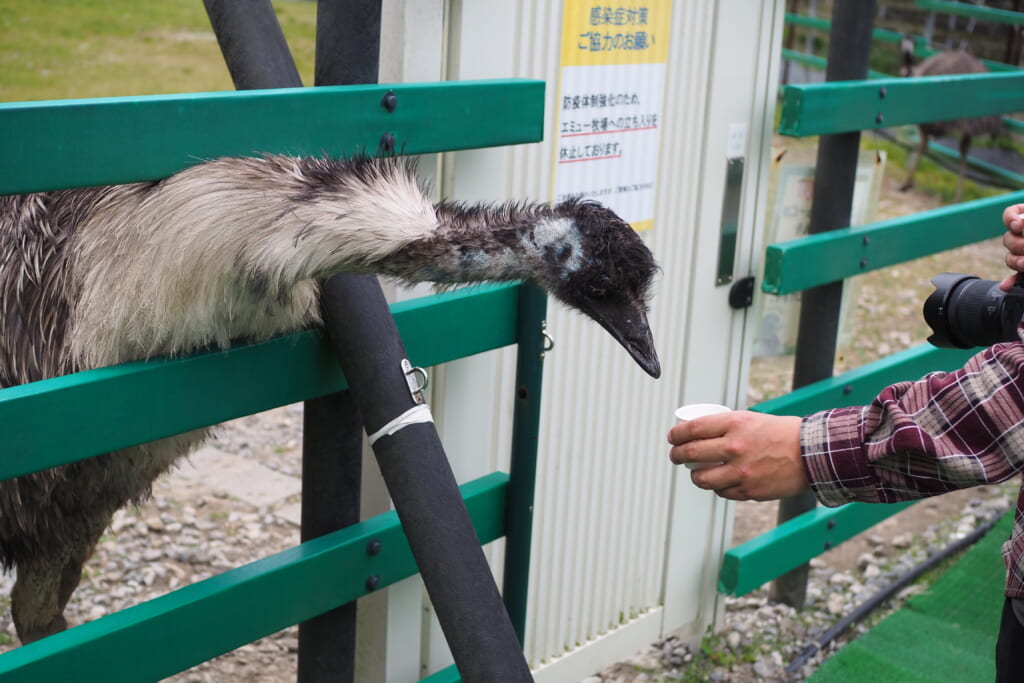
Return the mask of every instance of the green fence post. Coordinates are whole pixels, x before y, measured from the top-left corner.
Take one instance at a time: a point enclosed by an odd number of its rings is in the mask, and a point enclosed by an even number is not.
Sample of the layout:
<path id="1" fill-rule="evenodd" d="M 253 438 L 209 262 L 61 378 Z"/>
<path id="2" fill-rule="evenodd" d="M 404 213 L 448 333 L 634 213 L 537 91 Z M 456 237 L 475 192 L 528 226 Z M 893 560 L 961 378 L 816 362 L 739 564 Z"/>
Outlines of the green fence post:
<path id="1" fill-rule="evenodd" d="M 503 596 L 512 623 L 521 644 L 524 642 L 528 591 L 537 454 L 541 401 L 543 338 L 543 324 L 546 313 L 547 295 L 533 284 L 523 283 L 519 289 L 517 334 L 518 339 L 515 407 L 512 438 L 512 454 L 508 500 Z"/>

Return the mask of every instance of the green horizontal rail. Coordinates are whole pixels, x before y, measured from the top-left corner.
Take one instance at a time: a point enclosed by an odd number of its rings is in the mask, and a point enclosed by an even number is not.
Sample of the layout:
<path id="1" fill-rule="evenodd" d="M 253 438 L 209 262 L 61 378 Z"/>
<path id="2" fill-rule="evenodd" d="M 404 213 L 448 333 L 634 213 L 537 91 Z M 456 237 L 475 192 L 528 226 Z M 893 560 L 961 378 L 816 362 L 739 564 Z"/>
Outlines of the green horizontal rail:
<path id="1" fill-rule="evenodd" d="M 1024 14 L 1012 11 L 946 0 L 916 0 L 915 4 L 918 8 L 944 13 L 970 17 L 994 23 L 1019 26 L 1024 26 Z"/>
<path id="2" fill-rule="evenodd" d="M 746 594 L 856 535 L 913 503 L 905 502 L 893 504 L 864 504 L 854 503 L 835 508 L 817 508 L 784 523 L 774 529 L 729 550 L 725 553 L 719 579 L 718 589 L 721 593 L 737 596 Z"/>
<path id="3" fill-rule="evenodd" d="M 1024 109 L 1024 70 L 1012 72 L 849 81 L 788 85 L 783 90 L 783 101 L 779 129 L 780 134 L 796 137 L 877 129 L 899 125 L 1010 113 Z"/>
<path id="4" fill-rule="evenodd" d="M 4 434 L 0 479 L 6 479 L 245 415 L 342 390 L 346 386 L 342 372 L 319 332 L 306 331 L 265 342 L 181 358 L 141 361 L 108 368 L 102 368 L 0 390 L 0 420 Z M 516 318 L 519 284 L 470 288 L 396 304 L 391 309 L 413 365 L 429 366 L 516 343 Z M 54 429 L 54 416 L 60 416 L 60 429 Z"/>
<path id="5" fill-rule="evenodd" d="M 827 67 L 827 58 L 787 48 L 783 48 L 780 52 L 783 59 L 800 63 L 820 71 L 825 71 Z M 990 60 L 983 60 L 983 64 L 992 72 L 1019 71 L 1019 67 Z M 868 69 L 868 77 L 872 79 L 893 78 L 891 74 Z M 927 57 L 940 51 L 925 47 L 915 50 L 920 56 Z"/>
<path id="6" fill-rule="evenodd" d="M 864 405 L 870 403 L 884 387 L 897 382 L 916 380 L 933 371 L 950 371 L 960 367 L 980 349 L 938 349 L 926 343 L 899 352 L 839 375 L 807 385 L 785 395 L 756 404 L 750 410 L 777 415 L 803 416 L 831 408 Z"/>
<path id="7" fill-rule="evenodd" d="M 462 680 L 457 668 L 453 665 L 420 680 L 419 683 L 458 683 Z"/>
<path id="8" fill-rule="evenodd" d="M 0 195 L 83 186 L 158 180 L 202 161 L 225 156 L 243 156 L 267 153 L 350 156 L 358 152 L 375 153 L 385 132 L 395 136 L 395 148 L 406 155 L 533 142 L 543 139 L 544 81 L 496 80 L 413 84 L 342 86 L 7 103 L 0 106 Z M 397 107 L 390 113 L 380 103 L 389 89 L 397 96 Z"/>
<path id="9" fill-rule="evenodd" d="M 766 250 L 762 290 L 767 293 L 781 295 L 799 291 L 1003 234 L 1002 213 L 1007 205 L 1024 201 L 1024 190 L 944 207 L 856 227 L 845 228 L 769 245 Z"/>
<path id="10" fill-rule="evenodd" d="M 997 165 L 969 155 L 967 162 L 970 167 L 982 172 L 995 179 L 1009 185 L 1020 188 L 1024 188 L 1024 176 Z M 930 153 L 944 158 L 959 163 L 960 151 L 929 140 L 928 149 Z M 1004 122 L 1008 123 L 1012 121 L 1024 129 L 1024 124 L 1009 118 L 1004 118 Z"/>
<path id="11" fill-rule="evenodd" d="M 827 59 L 822 57 L 790 49 L 784 48 L 781 51 L 781 55 L 784 60 L 792 61 L 809 66 L 814 69 L 822 71 L 826 70 L 827 66 Z M 868 70 L 868 77 L 874 79 L 890 78 L 889 74 L 872 70 Z"/>
<path id="12" fill-rule="evenodd" d="M 815 30 L 819 30 L 828 33 L 831 29 L 831 21 L 822 18 L 810 17 L 793 13 L 786 13 L 784 16 L 785 23 L 792 25 Z M 899 32 L 880 28 L 874 28 L 871 35 L 873 40 L 898 44 L 902 41 L 905 35 Z M 924 38 L 916 35 L 913 39 L 916 44 L 925 42 Z"/>
<path id="13" fill-rule="evenodd" d="M 368 594 L 366 577 L 378 576 L 382 588 L 419 572 L 396 514 L 389 512 L 136 606 L 30 644 L 0 656 L 0 681 L 7 683 L 143 683 L 161 679 Z M 508 475 L 493 473 L 460 487 L 481 544 L 503 537 Z M 380 542 L 380 552 L 373 556 L 365 550 L 371 538 Z"/>

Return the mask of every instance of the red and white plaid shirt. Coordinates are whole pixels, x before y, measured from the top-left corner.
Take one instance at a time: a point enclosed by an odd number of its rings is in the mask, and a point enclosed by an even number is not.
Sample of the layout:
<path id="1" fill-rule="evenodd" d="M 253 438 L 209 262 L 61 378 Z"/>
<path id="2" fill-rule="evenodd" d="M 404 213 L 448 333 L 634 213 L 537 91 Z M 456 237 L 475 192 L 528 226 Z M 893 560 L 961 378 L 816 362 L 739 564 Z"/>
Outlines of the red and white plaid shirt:
<path id="1" fill-rule="evenodd" d="M 868 406 L 829 410 L 804 418 L 801 430 L 803 461 L 815 494 L 822 504 L 833 507 L 852 501 L 886 503 L 923 498 L 958 489 L 1005 481 L 1024 470 L 1024 344 L 1006 343 L 991 347 L 972 357 L 962 369 L 951 373 L 933 373 L 918 381 L 898 383 L 887 388 Z M 1006 595 L 1024 599 L 1024 488 L 1018 498 L 1012 537 L 1002 546 L 1007 573 Z"/>

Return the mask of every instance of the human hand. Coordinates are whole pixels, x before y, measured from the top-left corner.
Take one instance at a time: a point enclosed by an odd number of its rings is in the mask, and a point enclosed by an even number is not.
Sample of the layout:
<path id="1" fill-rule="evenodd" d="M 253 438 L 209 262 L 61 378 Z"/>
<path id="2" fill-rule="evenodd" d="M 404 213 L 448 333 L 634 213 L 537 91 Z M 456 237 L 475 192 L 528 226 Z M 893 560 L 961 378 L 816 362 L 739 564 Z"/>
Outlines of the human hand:
<path id="1" fill-rule="evenodd" d="M 723 463 L 719 465 L 691 470 L 691 481 L 700 488 L 713 491 L 721 497 L 736 500 L 773 500 L 792 496 L 807 491 L 809 484 L 801 459 L 800 436 L 801 418 L 774 416 L 755 412 L 738 411 L 697 418 L 676 424 L 669 432 L 668 440 L 671 445 L 670 460 L 675 464 L 698 463 Z"/>
<path id="2" fill-rule="evenodd" d="M 1005 258 L 1006 265 L 1017 273 L 1007 276 L 1000 284 L 1000 288 L 1004 291 L 1009 291 L 1018 277 L 1018 273 L 1024 273 L 1024 203 L 1007 206 L 1003 213 L 1003 222 L 1007 229 L 1002 241 L 1008 252 Z"/>

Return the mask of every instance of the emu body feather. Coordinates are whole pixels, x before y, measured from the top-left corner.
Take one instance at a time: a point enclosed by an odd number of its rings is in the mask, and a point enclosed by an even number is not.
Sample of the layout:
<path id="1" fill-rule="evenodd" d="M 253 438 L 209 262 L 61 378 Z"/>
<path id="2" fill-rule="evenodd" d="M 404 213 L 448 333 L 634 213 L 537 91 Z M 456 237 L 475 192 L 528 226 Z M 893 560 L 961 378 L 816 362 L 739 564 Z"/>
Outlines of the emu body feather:
<path id="1" fill-rule="evenodd" d="M 905 191 L 914 186 L 914 179 L 918 165 L 927 152 L 929 139 L 953 135 L 960 136 L 958 175 L 954 202 L 960 202 L 969 153 L 973 138 L 988 135 L 995 137 L 1003 133 L 1004 129 L 1001 117 L 993 115 L 966 119 L 958 119 L 923 123 L 919 125 L 919 144 L 916 156 L 911 160 L 907 178 L 901 190 Z M 918 65 L 914 65 L 913 42 L 905 38 L 901 44 L 903 60 L 901 75 L 914 77 L 988 73 L 989 69 L 978 58 L 963 50 L 955 50 L 935 53 Z"/>
<path id="2" fill-rule="evenodd" d="M 211 345 L 263 339 L 319 323 L 317 279 L 342 271 L 381 273 L 409 282 L 431 281 L 443 284 L 529 279 L 591 317 L 611 333 L 650 375 L 661 373 L 646 319 L 648 292 L 656 267 L 650 252 L 633 230 L 612 212 L 594 203 L 475 205 L 430 202 L 417 185 L 413 167 L 398 159 L 344 160 L 266 157 L 220 160 L 198 165 L 160 182 L 0 197 L 0 387 L 152 356 L 180 354 Z M 19 635 L 25 643 L 65 628 L 63 610 L 97 541 L 117 508 L 148 495 L 152 481 L 206 436 L 201 430 L 0 483 L 0 563 L 18 568 L 12 606 Z"/>

